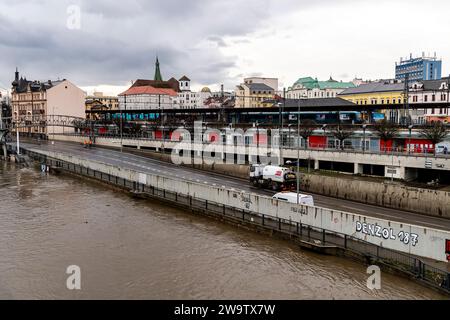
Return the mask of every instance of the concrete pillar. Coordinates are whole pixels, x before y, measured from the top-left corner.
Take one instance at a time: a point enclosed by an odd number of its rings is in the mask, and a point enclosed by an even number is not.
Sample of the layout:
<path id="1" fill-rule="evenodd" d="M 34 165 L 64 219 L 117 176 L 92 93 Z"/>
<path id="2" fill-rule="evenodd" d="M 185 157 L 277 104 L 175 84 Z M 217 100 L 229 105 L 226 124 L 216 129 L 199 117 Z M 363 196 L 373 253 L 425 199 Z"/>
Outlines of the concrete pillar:
<path id="1" fill-rule="evenodd" d="M 4 159 L 7 159 L 7 151 L 6 144 L 2 144 L 3 155 Z"/>
<path id="2" fill-rule="evenodd" d="M 363 164 L 355 163 L 354 166 L 354 173 L 355 175 L 359 174 L 363 174 L 363 170 L 364 170 Z"/>
<path id="3" fill-rule="evenodd" d="M 418 169 L 416 168 L 406 168 L 405 166 L 405 180 L 408 181 L 412 181 L 418 178 Z"/>
<path id="4" fill-rule="evenodd" d="M 320 164 L 319 160 L 314 160 L 314 170 L 319 170 L 320 168 Z"/>

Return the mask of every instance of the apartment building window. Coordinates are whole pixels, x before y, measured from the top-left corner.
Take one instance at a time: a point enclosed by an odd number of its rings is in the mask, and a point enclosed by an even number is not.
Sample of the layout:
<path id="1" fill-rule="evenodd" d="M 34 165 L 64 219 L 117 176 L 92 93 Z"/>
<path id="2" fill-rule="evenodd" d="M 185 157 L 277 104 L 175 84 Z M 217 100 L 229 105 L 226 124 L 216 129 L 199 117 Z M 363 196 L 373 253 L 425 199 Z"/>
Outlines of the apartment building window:
<path id="1" fill-rule="evenodd" d="M 428 102 L 428 95 L 425 95 L 424 98 L 424 102 Z"/>
<path id="2" fill-rule="evenodd" d="M 432 96 L 432 101 L 435 102 L 436 101 L 436 97 L 434 93 Z"/>

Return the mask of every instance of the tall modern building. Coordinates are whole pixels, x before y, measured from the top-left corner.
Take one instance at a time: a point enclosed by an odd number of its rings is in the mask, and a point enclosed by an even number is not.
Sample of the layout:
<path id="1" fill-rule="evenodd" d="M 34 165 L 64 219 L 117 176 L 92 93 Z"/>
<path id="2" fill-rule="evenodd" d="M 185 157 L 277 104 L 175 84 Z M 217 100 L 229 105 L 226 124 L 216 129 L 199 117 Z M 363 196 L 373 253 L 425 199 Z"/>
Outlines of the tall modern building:
<path id="1" fill-rule="evenodd" d="M 411 54 L 409 59 L 403 60 L 405 59 L 401 58 L 399 63 L 396 62 L 396 74 L 395 79 L 404 81 L 408 77 L 409 82 L 428 80 L 441 80 L 442 65 L 442 61 L 437 59 L 436 54 L 432 57 L 426 57 L 424 52 L 421 57 L 415 58 Z"/>

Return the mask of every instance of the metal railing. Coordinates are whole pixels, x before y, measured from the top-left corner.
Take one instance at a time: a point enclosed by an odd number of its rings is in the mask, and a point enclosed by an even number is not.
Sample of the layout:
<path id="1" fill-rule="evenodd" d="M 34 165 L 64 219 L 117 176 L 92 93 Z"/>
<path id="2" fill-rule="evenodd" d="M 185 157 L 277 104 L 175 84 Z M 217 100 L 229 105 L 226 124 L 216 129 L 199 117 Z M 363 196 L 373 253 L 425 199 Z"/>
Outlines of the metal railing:
<path id="1" fill-rule="evenodd" d="M 450 158 L 450 153 L 444 154 L 446 153 L 435 152 L 431 150 L 411 151 L 403 150 L 399 148 L 383 148 L 382 150 L 366 149 L 365 150 L 361 147 L 347 146 L 343 148 L 337 146 L 335 147 L 330 147 L 329 145 L 317 144 L 311 144 L 306 148 L 300 146 L 300 151 L 313 152 L 327 152 L 350 153 L 359 154 L 376 155 L 399 156 L 414 157 L 437 158 L 443 158 L 445 159 Z M 169 136 L 165 139 L 139 135 L 140 134 L 123 134 L 122 139 L 127 140 L 131 140 L 147 142 L 171 142 L 176 143 L 181 141 L 172 141 Z M 264 144 L 262 143 L 242 143 L 228 144 L 232 147 L 250 147 L 271 148 L 271 143 Z M 103 134 L 95 134 L 95 137 L 109 139 L 121 139 L 120 135 L 107 133 Z M 285 150 L 297 150 L 296 144 L 285 143 L 280 147 Z M 68 133 L 64 134 L 58 133 L 54 135 L 77 136 L 83 137 L 87 134 L 79 133 Z"/>
<path id="2" fill-rule="evenodd" d="M 24 150 L 30 158 L 53 167 L 84 176 L 96 179 L 111 185 L 117 186 L 135 193 L 139 193 L 173 203 L 179 206 L 188 207 L 195 211 L 225 219 L 241 224 L 243 223 L 276 232 L 287 236 L 298 241 L 314 241 L 322 246 L 329 245 L 339 248 L 352 255 L 356 254 L 365 259 L 369 264 L 378 263 L 406 274 L 415 279 L 450 294 L 450 273 L 426 263 L 418 257 L 390 249 L 381 247 L 363 240 L 350 236 L 318 227 L 313 227 L 297 222 L 253 212 L 190 196 L 161 189 L 125 179 L 102 172 L 94 170 L 61 160 L 51 159 L 46 156 L 28 150 Z"/>

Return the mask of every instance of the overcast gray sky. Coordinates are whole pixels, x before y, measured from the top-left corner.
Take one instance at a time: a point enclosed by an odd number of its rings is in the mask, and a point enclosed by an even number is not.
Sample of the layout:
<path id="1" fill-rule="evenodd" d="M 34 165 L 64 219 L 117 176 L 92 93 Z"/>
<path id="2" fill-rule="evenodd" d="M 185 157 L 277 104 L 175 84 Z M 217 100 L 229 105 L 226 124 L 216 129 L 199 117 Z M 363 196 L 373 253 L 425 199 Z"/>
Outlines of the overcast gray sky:
<path id="1" fill-rule="evenodd" d="M 136 78 L 153 78 L 155 56 L 159 55 L 163 78 L 189 76 L 196 87 L 209 86 L 216 89 L 223 82 L 230 90 L 246 76 L 261 75 L 280 78 L 280 86 L 290 86 L 298 77 L 311 76 L 326 80 L 331 75 L 338 80 L 350 80 L 357 76 L 366 79 L 388 78 L 394 76 L 394 64 L 401 56 L 418 55 L 425 51 L 443 58 L 443 74 L 449 74 L 450 48 L 449 34 L 450 26 L 450 2 L 445 0 L 418 1 L 356 0 L 195 0 L 184 1 L 168 0 L 161 1 L 147 0 L 108 1 L 103 0 L 0 0 L 0 87 L 10 86 L 16 65 L 27 79 L 44 80 L 66 78 L 89 91 L 98 89 L 116 94 Z M 78 5 L 81 11 L 80 29 L 67 28 L 74 16 L 67 11 L 70 5 Z"/>

